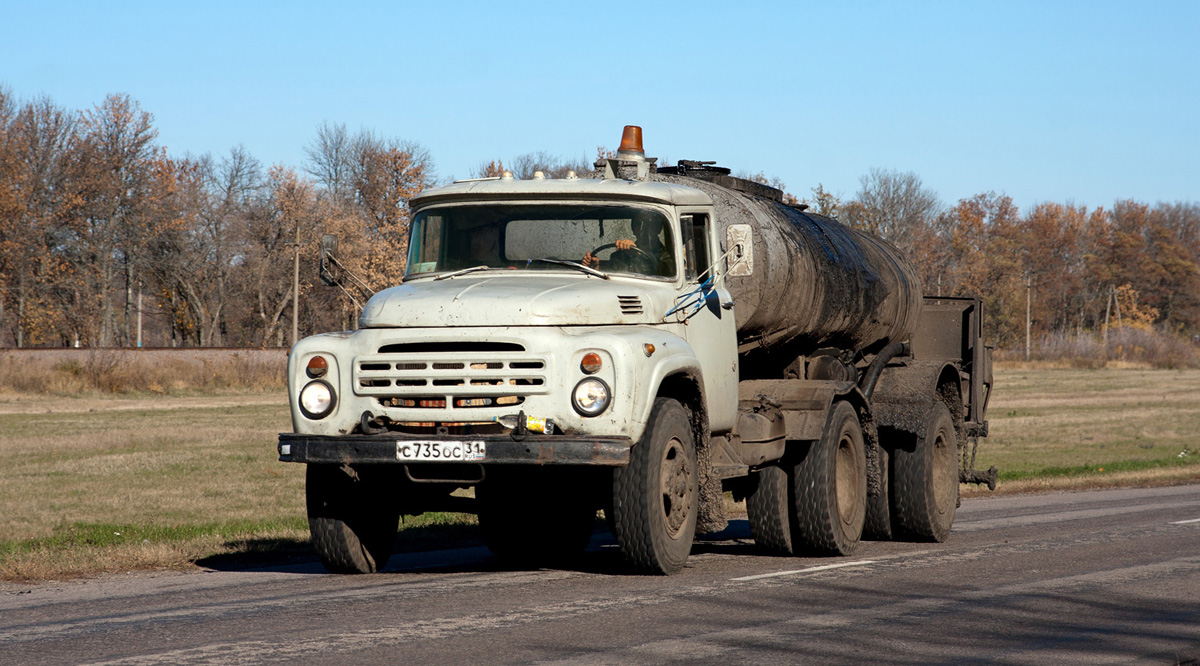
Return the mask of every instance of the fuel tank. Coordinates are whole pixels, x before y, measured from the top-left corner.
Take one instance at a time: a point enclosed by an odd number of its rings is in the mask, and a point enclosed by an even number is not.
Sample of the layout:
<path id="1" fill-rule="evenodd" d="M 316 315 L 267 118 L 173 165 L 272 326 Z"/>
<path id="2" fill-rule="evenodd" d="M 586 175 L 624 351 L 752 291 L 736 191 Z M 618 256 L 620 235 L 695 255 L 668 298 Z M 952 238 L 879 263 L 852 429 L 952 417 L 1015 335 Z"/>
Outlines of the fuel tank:
<path id="1" fill-rule="evenodd" d="M 690 186 L 706 192 L 713 199 L 719 238 L 725 239 L 725 228 L 732 224 L 750 224 L 754 232 L 754 272 L 751 276 L 728 278 L 727 287 L 734 299 L 743 375 L 776 375 L 779 365 L 823 349 L 836 349 L 865 355 L 874 353 L 891 342 L 908 340 L 916 327 L 923 301 L 920 282 L 914 269 L 895 247 L 880 238 L 848 227 L 831 218 L 782 203 L 779 190 L 728 175 L 728 170 L 703 166 L 690 169 L 682 166 L 660 169 L 650 179 Z"/>

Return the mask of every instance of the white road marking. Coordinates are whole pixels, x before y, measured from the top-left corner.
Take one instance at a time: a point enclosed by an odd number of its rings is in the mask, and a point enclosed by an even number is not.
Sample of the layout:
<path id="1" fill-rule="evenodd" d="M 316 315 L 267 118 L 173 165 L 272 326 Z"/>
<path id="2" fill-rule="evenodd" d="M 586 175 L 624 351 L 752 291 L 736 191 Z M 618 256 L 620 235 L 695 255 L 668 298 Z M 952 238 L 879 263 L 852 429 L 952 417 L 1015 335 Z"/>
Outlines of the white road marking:
<path id="1" fill-rule="evenodd" d="M 1200 518 L 1196 518 L 1198 519 L 1194 519 L 1172 522 L 1168 524 L 1179 525 L 1195 523 L 1200 523 Z"/>
<path id="2" fill-rule="evenodd" d="M 1071 509 L 996 518 L 979 519 L 957 522 L 953 528 L 953 532 L 960 533 L 999 528 L 1019 528 L 1077 520 L 1126 515 L 1174 509 L 1187 511 L 1196 509 L 1197 501 L 1167 502 L 1126 506 L 1106 506 L 1081 509 Z"/>
<path id="3" fill-rule="evenodd" d="M 743 582 L 776 577 L 804 574 L 843 568 L 869 565 L 878 562 L 874 560 L 864 560 L 862 561 L 848 562 L 812 567 L 804 569 L 785 571 L 741 577 L 731 579 L 732 581 Z"/>

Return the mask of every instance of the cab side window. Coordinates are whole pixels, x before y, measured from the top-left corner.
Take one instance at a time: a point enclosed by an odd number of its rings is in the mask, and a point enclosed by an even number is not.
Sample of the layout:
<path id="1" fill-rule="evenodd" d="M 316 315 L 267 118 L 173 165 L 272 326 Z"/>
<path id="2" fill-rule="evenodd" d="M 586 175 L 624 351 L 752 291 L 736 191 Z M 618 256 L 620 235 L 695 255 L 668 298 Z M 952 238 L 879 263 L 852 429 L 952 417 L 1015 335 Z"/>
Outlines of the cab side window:
<path id="1" fill-rule="evenodd" d="M 709 216 L 701 214 L 691 214 L 681 216 L 681 228 L 682 232 L 685 258 L 685 276 L 688 281 L 693 281 L 710 267 L 710 256 L 708 244 Z M 706 274 L 705 278 L 711 276 Z"/>

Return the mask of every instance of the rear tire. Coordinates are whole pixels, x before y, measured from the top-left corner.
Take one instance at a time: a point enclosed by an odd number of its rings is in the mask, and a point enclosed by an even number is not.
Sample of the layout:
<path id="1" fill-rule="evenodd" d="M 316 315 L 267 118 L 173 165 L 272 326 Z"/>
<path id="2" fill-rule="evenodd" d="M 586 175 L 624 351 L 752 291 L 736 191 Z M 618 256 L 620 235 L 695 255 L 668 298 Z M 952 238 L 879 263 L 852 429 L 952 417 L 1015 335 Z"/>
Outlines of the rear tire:
<path id="1" fill-rule="evenodd" d="M 866 515 L 866 466 L 865 443 L 856 411 L 850 403 L 840 400 L 830 412 L 821 440 L 809 446 L 795 466 L 793 476 L 793 491 L 796 519 L 792 537 L 794 550 L 826 555 L 849 555 L 855 550 L 861 538 Z"/>
<path id="2" fill-rule="evenodd" d="M 497 469 L 487 480 L 476 487 L 480 528 L 486 545 L 497 557 L 512 564 L 533 565 L 553 565 L 567 563 L 586 550 L 594 528 L 597 510 L 588 503 L 586 494 L 579 488 L 545 474 L 503 474 Z"/>
<path id="3" fill-rule="evenodd" d="M 392 470 L 361 466 L 353 470 L 357 478 L 352 477 L 344 468 L 336 465 L 309 464 L 306 473 L 306 502 L 312 543 L 322 564 L 332 573 L 373 573 L 382 569 L 390 558 L 398 531 L 399 509 L 397 498 L 393 497 Z"/>
<path id="4" fill-rule="evenodd" d="M 689 414 L 677 400 L 657 397 L 643 439 L 631 448 L 630 464 L 613 471 L 613 510 L 616 535 L 624 557 L 640 573 L 671 574 L 681 570 L 690 553 L 698 514 L 698 465 Z"/>
<path id="5" fill-rule="evenodd" d="M 898 533 L 908 538 L 921 541 L 943 542 L 949 535 L 957 508 L 959 486 L 957 457 L 958 449 L 954 419 L 946 405 L 940 400 L 935 402 L 927 421 L 924 437 L 913 437 L 911 445 L 895 449 L 892 456 L 892 502 L 893 524 Z"/>
<path id="6" fill-rule="evenodd" d="M 758 470 L 753 481 L 754 488 L 746 497 L 748 520 L 754 540 L 759 547 L 769 552 L 780 555 L 789 555 L 793 554 L 791 509 L 792 505 L 789 475 L 782 466 L 769 466 Z"/>
<path id="7" fill-rule="evenodd" d="M 868 494 L 866 516 L 863 533 L 863 539 L 882 541 L 894 539 L 890 507 L 890 455 L 886 447 L 881 444 L 877 446 L 879 459 L 880 483 L 880 493 L 874 497 Z"/>

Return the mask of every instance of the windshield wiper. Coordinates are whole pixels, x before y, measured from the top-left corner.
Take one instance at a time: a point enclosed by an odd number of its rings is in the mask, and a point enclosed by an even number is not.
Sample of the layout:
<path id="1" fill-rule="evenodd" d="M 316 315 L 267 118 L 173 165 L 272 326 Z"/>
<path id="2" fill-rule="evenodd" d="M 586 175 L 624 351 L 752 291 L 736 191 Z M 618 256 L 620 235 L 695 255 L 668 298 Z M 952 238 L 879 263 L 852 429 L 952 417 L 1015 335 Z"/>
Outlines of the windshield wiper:
<path id="1" fill-rule="evenodd" d="M 436 281 L 451 278 L 469 273 L 489 269 L 490 267 L 486 265 L 480 265 L 462 269 L 448 273 L 440 275 L 434 278 Z"/>
<path id="2" fill-rule="evenodd" d="M 534 262 L 542 262 L 567 266 L 604 279 L 610 279 L 610 276 L 605 272 L 589 267 L 577 262 L 551 258 L 532 258 L 527 261 Z"/>

